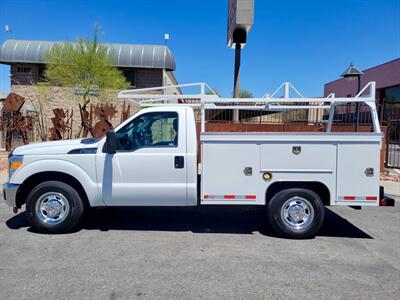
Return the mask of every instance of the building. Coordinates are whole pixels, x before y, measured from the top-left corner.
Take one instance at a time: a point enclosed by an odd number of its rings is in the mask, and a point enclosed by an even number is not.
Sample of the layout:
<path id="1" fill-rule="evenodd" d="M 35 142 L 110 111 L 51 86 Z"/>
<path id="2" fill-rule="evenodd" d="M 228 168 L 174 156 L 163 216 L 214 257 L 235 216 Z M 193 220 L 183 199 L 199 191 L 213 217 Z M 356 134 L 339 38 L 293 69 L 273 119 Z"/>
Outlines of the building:
<path id="1" fill-rule="evenodd" d="M 376 93 L 378 113 L 381 123 L 385 124 L 394 119 L 400 119 L 400 58 L 396 59 L 368 69 L 364 70 L 361 79 L 361 87 L 371 81 L 376 81 Z M 343 78 L 324 84 L 324 95 L 326 96 L 331 93 L 335 93 L 336 97 L 354 97 L 357 92 L 357 80 L 348 80 Z M 342 115 L 343 120 L 347 117 L 354 114 L 354 105 L 352 106 L 346 106 L 338 107 L 335 114 Z M 366 115 L 363 119 L 364 112 L 367 112 L 365 106 L 362 110 L 363 114 L 360 121 L 367 120 Z"/>
<path id="2" fill-rule="evenodd" d="M 27 99 L 27 104 L 31 104 L 36 107 L 41 107 L 50 128 L 52 125 L 50 119 L 54 117 L 53 109 L 60 108 L 73 110 L 74 121 L 75 125 L 74 130 L 78 130 L 80 122 L 78 103 L 82 102 L 81 96 L 75 95 L 75 89 L 55 86 L 45 89 L 36 84 L 45 80 L 44 73 L 46 66 L 45 56 L 54 45 L 63 42 L 16 40 L 6 40 L 0 48 L 0 63 L 10 65 L 10 82 L 11 90 Z M 177 81 L 174 75 L 174 71 L 176 67 L 175 60 L 169 48 L 164 45 L 116 44 L 103 44 L 111 52 L 115 54 L 114 66 L 121 70 L 133 88 L 143 88 L 176 85 Z M 122 101 L 116 99 L 117 91 L 107 91 L 105 100 L 116 105 L 118 112 L 122 110 Z M 172 87 L 167 93 L 179 94 L 180 90 Z M 114 126 L 118 124 L 120 120 L 119 116 L 111 120 Z M 131 107 L 130 113 L 136 112 L 137 107 Z M 100 99 L 93 99 L 94 104 Z"/>
<path id="3" fill-rule="evenodd" d="M 173 72 L 176 68 L 174 58 L 169 48 L 163 45 L 116 44 L 102 44 L 115 53 L 115 62 L 114 66 L 121 70 L 133 88 L 141 88 L 176 84 L 176 80 Z M 46 53 L 51 49 L 54 44 L 62 42 L 40 41 L 12 40 L 5 41 L 0 50 L 0 63 L 11 65 L 11 87 L 21 85 L 32 85 L 44 80 L 45 60 Z"/>
<path id="4" fill-rule="evenodd" d="M 385 166 L 391 168 L 400 168 L 400 58 L 399 58 L 365 70 L 361 76 L 361 88 L 371 81 L 376 81 L 376 97 L 378 113 L 379 118 L 384 130 L 385 136 L 383 147 L 385 155 L 384 160 Z M 334 92 L 337 97 L 351 97 L 355 95 L 357 91 L 357 80 L 349 80 L 342 78 L 325 84 L 324 89 L 324 96 Z M 343 105 L 337 107 L 335 113 L 335 121 L 342 123 L 354 123 L 355 105 Z M 365 105 L 361 106 L 360 123 L 368 125 L 370 121 L 370 114 L 368 109 Z"/>

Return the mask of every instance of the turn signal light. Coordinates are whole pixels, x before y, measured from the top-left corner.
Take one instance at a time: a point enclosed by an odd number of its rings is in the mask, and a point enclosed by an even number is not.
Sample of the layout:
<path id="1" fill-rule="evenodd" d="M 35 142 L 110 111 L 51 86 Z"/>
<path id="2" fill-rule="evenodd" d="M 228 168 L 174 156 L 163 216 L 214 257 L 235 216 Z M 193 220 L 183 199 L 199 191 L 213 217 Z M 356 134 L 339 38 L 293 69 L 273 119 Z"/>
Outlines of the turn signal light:
<path id="1" fill-rule="evenodd" d="M 16 161 L 12 162 L 12 163 L 10 167 L 13 171 L 14 170 L 20 167 L 21 165 L 22 167 L 22 162 L 20 161 Z"/>

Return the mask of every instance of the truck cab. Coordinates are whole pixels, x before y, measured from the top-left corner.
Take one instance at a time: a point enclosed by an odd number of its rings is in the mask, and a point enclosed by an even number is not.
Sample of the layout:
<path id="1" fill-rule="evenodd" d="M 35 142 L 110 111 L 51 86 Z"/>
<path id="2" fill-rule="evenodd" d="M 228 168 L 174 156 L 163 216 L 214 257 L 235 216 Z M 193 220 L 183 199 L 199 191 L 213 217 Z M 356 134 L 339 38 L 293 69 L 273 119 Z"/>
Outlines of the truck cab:
<path id="1" fill-rule="evenodd" d="M 16 148 L 10 155 L 10 179 L 4 186 L 4 197 L 7 204 L 16 210 L 26 203 L 28 212 L 27 217 L 38 230 L 51 232 L 71 230 L 69 225 L 76 224 L 76 220 L 65 226 L 65 220 L 74 208 L 78 207 L 77 218 L 80 218 L 85 207 L 111 206 L 193 206 L 197 204 L 197 146 L 194 113 L 190 107 L 149 107 L 139 111 L 112 131 L 114 147 L 113 153 L 107 153 L 107 136 L 99 139 L 93 138 L 47 142 L 27 145 Z"/>
<path id="2" fill-rule="evenodd" d="M 98 191 L 105 205 L 116 206 L 178 206 L 197 205 L 197 147 L 195 123 L 193 109 L 186 107 L 171 107 L 160 107 L 142 110 L 129 120 L 115 129 L 116 150 L 114 154 L 107 153 L 105 146 L 106 139 L 101 140 L 97 149 L 96 160 L 96 168 Z"/>

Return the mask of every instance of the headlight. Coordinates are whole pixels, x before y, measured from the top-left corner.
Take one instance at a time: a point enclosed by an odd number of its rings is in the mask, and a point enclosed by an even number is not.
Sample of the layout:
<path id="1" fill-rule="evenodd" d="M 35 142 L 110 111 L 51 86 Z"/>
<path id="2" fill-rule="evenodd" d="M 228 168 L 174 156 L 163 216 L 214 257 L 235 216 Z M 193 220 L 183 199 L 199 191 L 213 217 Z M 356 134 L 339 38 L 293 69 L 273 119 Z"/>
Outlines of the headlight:
<path id="1" fill-rule="evenodd" d="M 16 170 L 23 165 L 23 156 L 19 155 L 14 155 L 9 158 L 9 176 L 11 177 Z"/>

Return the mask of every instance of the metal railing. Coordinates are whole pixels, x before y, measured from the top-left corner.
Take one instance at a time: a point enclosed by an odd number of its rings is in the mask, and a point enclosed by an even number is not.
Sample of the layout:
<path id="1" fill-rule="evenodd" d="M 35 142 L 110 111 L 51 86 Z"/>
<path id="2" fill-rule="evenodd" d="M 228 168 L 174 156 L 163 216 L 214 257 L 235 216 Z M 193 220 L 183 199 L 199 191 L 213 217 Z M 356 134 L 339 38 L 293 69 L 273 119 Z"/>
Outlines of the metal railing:
<path id="1" fill-rule="evenodd" d="M 282 123 L 291 122 L 314 123 L 327 123 L 326 131 L 330 132 L 337 117 L 335 117 L 335 111 L 345 104 L 350 103 L 362 103 L 366 109 L 375 132 L 380 132 L 379 122 L 375 102 L 375 82 L 368 83 L 355 97 L 351 98 L 336 97 L 332 92 L 328 97 L 312 98 L 304 98 L 291 83 L 285 82 L 271 94 L 266 94 L 260 98 L 221 98 L 205 83 L 198 83 L 170 86 L 130 90 L 122 91 L 118 94 L 118 98 L 134 102 L 143 107 L 181 105 L 190 106 L 195 109 L 196 117 L 201 123 L 201 132 L 205 132 L 205 122 L 225 122 L 233 120 L 233 111 L 239 111 L 239 117 L 237 122 L 264 123 Z M 182 89 L 189 87 L 198 89 L 195 93 L 187 94 L 173 95 L 162 92 L 172 87 Z M 161 91 L 161 94 L 148 94 L 155 91 Z M 284 95 L 278 96 L 281 92 Z"/>

